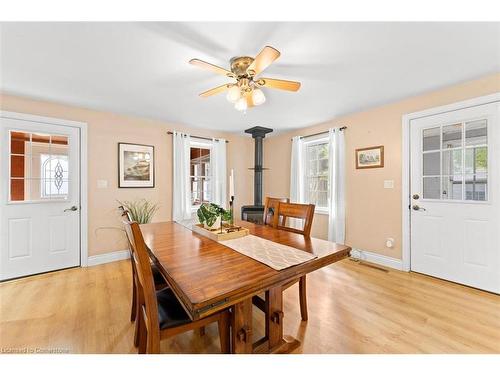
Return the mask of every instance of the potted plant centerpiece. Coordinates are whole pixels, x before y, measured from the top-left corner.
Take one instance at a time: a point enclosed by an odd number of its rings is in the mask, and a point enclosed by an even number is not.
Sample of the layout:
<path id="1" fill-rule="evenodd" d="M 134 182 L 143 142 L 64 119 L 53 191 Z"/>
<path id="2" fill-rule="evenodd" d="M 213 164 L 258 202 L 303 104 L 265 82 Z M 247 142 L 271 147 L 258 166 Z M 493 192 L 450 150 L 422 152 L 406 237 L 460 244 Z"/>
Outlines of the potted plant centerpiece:
<path id="1" fill-rule="evenodd" d="M 222 207 L 216 204 L 212 203 L 203 203 L 197 211 L 197 214 L 200 224 L 203 224 L 206 229 L 213 230 L 219 227 L 222 233 L 223 222 L 231 220 L 231 210 L 226 210 Z"/>
<path id="2" fill-rule="evenodd" d="M 197 211 L 199 223 L 192 225 L 192 230 L 201 235 L 211 238 L 212 240 L 219 241 L 234 239 L 245 236 L 249 234 L 249 230 L 240 226 L 234 226 L 232 209 L 227 210 L 217 204 L 211 203 L 203 203 Z"/>

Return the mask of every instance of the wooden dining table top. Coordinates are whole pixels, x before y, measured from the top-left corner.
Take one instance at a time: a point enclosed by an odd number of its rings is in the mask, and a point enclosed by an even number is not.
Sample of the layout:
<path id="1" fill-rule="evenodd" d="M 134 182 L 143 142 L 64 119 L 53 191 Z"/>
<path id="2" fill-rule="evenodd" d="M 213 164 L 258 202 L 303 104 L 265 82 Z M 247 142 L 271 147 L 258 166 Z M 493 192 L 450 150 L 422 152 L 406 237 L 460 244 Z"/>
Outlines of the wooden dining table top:
<path id="1" fill-rule="evenodd" d="M 196 320 L 232 305 L 248 297 L 262 292 L 273 286 L 286 283 L 296 278 L 349 256 L 351 247 L 313 238 L 306 238 L 302 235 L 244 221 L 236 221 L 235 224 L 245 227 L 253 235 L 316 255 L 316 259 L 278 271 L 217 242 L 197 233 L 179 223 L 168 221 L 141 225 L 142 234 L 153 259 L 192 319 Z"/>

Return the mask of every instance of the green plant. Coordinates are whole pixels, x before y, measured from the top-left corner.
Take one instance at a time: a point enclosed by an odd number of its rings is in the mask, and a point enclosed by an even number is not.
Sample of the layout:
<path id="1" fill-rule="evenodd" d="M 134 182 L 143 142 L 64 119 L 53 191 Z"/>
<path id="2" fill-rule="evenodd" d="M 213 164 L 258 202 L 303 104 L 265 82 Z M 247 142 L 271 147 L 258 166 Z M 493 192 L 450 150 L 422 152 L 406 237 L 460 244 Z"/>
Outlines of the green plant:
<path id="1" fill-rule="evenodd" d="M 152 219 L 159 208 L 159 204 L 150 202 L 146 199 L 142 198 L 134 201 L 118 201 L 119 204 L 130 213 L 132 220 L 140 224 L 150 223 Z"/>
<path id="2" fill-rule="evenodd" d="M 231 218 L 231 212 L 228 210 L 226 210 L 218 205 L 213 203 L 203 203 L 197 211 L 197 214 L 199 221 L 202 225 L 204 222 L 207 226 L 212 227 L 216 221 L 220 215 L 222 221 L 229 221 Z"/>

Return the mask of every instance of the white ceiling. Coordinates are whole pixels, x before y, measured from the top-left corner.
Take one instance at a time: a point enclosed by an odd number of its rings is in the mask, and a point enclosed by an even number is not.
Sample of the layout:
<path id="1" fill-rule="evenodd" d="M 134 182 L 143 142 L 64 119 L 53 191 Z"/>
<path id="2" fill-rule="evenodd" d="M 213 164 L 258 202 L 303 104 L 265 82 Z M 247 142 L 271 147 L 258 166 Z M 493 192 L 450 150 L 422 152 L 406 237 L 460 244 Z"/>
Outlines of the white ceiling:
<path id="1" fill-rule="evenodd" d="M 14 94 L 66 103 L 84 107 L 163 120 L 198 127 L 238 132 L 255 125 L 270 127 L 278 131 L 307 126 L 343 115 L 491 73 L 500 71 L 500 23 L 176 23 L 161 22 L 157 23 L 1 23 L 0 90 Z M 226 78 L 187 64 L 191 58 L 199 58 L 228 68 L 230 58 L 239 55 L 255 56 L 264 45 L 271 45 L 281 51 L 281 57 L 265 71 L 264 76 L 302 81 L 299 93 L 265 89 L 267 100 L 262 106 L 250 109 L 246 114 L 236 111 L 223 94 L 205 99 L 199 98 L 198 93 L 227 82 Z"/>

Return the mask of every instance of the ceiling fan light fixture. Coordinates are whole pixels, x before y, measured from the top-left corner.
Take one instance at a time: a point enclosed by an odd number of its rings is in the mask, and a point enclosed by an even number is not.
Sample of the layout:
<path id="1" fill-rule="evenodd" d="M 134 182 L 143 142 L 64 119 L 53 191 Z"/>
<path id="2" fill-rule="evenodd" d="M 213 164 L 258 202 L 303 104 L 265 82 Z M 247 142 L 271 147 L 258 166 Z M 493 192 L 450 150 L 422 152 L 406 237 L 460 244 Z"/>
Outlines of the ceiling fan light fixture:
<path id="1" fill-rule="evenodd" d="M 235 109 L 239 111 L 246 111 L 248 106 L 247 107 L 247 103 L 246 98 L 242 97 L 236 101 L 235 105 Z"/>
<path id="2" fill-rule="evenodd" d="M 228 101 L 232 103 L 236 103 L 241 97 L 241 94 L 240 89 L 236 84 L 229 89 L 226 97 Z"/>
<path id="3" fill-rule="evenodd" d="M 266 98 L 262 90 L 258 89 L 254 89 L 252 92 L 252 100 L 255 105 L 259 105 L 263 104 L 266 100 Z"/>
<path id="4" fill-rule="evenodd" d="M 271 65 L 274 61 L 280 57 L 280 52 L 271 46 L 265 46 L 256 57 L 242 56 L 233 57 L 230 61 L 230 70 L 221 67 L 199 59 L 194 59 L 190 60 L 190 64 L 194 65 L 220 75 L 232 78 L 236 81 L 213 88 L 199 94 L 200 97 L 205 98 L 227 91 L 226 98 L 229 102 L 233 104 L 236 110 L 245 112 L 249 108 L 261 105 L 266 102 L 266 97 L 261 88 L 282 90 L 294 92 L 298 91 L 301 85 L 300 82 L 278 79 L 260 77 L 260 74 Z"/>

